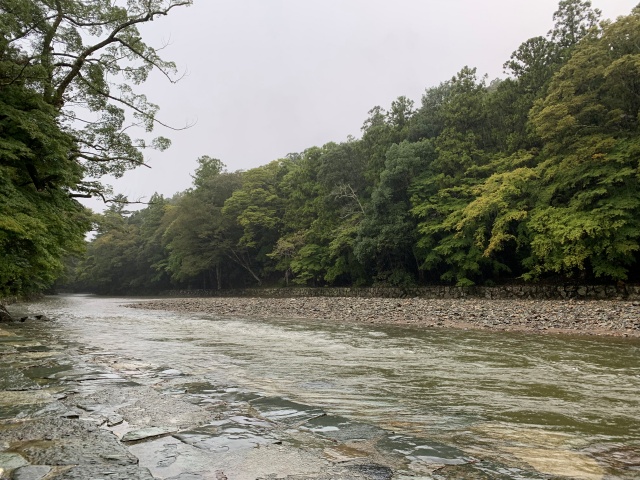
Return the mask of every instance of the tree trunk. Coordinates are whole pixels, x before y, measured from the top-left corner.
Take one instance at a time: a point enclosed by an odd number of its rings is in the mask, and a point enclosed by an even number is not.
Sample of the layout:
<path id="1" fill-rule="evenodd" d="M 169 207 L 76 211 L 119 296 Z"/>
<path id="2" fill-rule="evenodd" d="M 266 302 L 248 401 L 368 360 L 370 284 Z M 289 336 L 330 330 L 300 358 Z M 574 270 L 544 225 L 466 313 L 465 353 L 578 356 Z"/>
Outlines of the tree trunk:
<path id="1" fill-rule="evenodd" d="M 261 287 L 262 283 L 259 277 L 253 271 L 248 263 L 248 262 L 243 261 L 233 249 L 230 249 L 233 255 L 227 255 L 230 259 L 237 263 L 251 274 L 253 278 L 257 281 L 258 285 Z"/>

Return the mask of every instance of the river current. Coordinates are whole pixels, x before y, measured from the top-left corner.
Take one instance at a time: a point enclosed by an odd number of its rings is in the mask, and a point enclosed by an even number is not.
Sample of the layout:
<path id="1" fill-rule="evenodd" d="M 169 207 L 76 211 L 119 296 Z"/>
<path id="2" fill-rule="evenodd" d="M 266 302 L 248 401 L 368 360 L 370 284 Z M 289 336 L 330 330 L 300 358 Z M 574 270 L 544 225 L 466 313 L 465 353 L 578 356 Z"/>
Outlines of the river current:
<path id="1" fill-rule="evenodd" d="M 640 478 L 640 341 L 627 339 L 556 336 L 453 330 L 396 328 L 279 318 L 266 319 L 236 318 L 124 308 L 136 299 L 77 296 L 50 297 L 27 306 L 34 313 L 44 313 L 55 321 L 47 324 L 60 339 L 139 359 L 162 368 L 169 368 L 265 396 L 281 398 L 320 409 L 344 421 L 372 426 L 387 432 L 388 451 L 415 459 L 436 459 L 444 463 L 480 458 L 492 458 L 503 472 L 513 467 L 513 478 L 568 478 L 587 479 Z M 333 427 L 318 425 L 318 432 Z"/>

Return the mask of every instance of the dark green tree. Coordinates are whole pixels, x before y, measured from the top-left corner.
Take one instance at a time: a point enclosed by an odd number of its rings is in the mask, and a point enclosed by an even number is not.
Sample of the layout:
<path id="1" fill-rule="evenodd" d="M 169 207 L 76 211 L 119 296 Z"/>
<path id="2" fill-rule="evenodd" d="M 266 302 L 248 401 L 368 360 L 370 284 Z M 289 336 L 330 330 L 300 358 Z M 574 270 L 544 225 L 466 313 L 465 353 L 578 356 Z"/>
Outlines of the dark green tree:
<path id="1" fill-rule="evenodd" d="M 135 87 L 145 81 L 151 71 L 156 69 L 169 76 L 176 70 L 174 64 L 161 59 L 155 50 L 142 41 L 137 26 L 168 14 L 174 7 L 190 5 L 190 0 L 173 0 L 129 1 L 126 6 L 105 0 L 87 2 L 75 0 L 0 0 L 0 165 L 2 181 L 0 200 L 0 254 L 1 258 L 0 294 L 23 293 L 40 290 L 52 282 L 61 270 L 62 258 L 79 250 L 88 224 L 87 215 L 73 197 L 106 196 L 110 191 L 96 180 L 104 174 L 121 175 L 125 170 L 144 164 L 143 150 L 150 147 L 167 148 L 169 141 L 161 137 L 149 141 L 144 139 L 157 123 L 157 106 L 149 102 L 144 94 L 135 91 Z M 132 125 L 142 127 L 142 137 L 136 140 L 128 134 Z"/>
<path id="2" fill-rule="evenodd" d="M 194 188 L 182 194 L 168 210 L 164 220 L 165 230 L 163 237 L 164 243 L 169 254 L 164 268 L 175 281 L 196 285 L 200 288 L 216 288 L 235 286 L 237 276 L 236 257 L 245 254 L 236 247 L 243 232 L 233 218 L 222 213 L 225 202 L 242 186 L 242 177 L 240 173 L 225 172 L 223 163 L 206 155 L 198 160 L 199 166 L 194 177 Z"/>
<path id="3" fill-rule="evenodd" d="M 410 192 L 415 178 L 428 169 L 436 155 L 432 140 L 424 140 L 417 143 L 404 142 L 392 145 L 387 152 L 385 168 L 381 174 L 379 183 L 374 189 L 363 220 L 359 225 L 354 249 L 356 257 L 362 264 L 369 265 L 374 269 L 376 282 L 392 285 L 408 285 L 416 282 L 420 266 L 417 251 L 417 221 L 411 212 Z"/>

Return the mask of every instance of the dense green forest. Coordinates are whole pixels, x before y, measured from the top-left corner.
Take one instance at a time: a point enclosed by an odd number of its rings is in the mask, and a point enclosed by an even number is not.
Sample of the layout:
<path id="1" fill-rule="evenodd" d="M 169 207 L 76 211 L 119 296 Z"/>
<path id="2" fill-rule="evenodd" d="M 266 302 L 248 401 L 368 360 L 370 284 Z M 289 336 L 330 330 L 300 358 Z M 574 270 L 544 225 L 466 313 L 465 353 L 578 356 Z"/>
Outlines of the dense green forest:
<path id="1" fill-rule="evenodd" d="M 38 122 L 38 134 L 57 139 L 54 151 L 28 155 L 17 152 L 16 158 L 54 156 L 61 173 L 44 171 L 36 178 L 59 178 L 58 189 L 47 188 L 46 206 L 39 190 L 5 174 L 12 166 L 12 132 L 3 127 L 1 190 L 9 200 L 0 205 L 0 248 L 6 253 L 0 261 L 3 294 L 17 290 L 7 275 L 44 286 L 58 274 L 66 254 L 68 271 L 60 284 L 69 288 L 105 293 L 151 292 L 176 287 L 215 289 L 267 285 L 378 285 L 401 286 L 442 283 L 464 285 L 517 281 L 633 282 L 639 279 L 640 213 L 640 6 L 616 21 L 601 21 L 599 12 L 586 0 L 562 0 L 553 16 L 554 26 L 549 33 L 524 41 L 504 64 L 508 79 L 490 81 L 471 67 L 464 67 L 452 78 L 426 90 L 419 105 L 402 95 L 387 108 L 376 107 L 369 110 L 360 138 L 314 147 L 247 171 L 229 172 L 219 159 L 201 156 L 191 188 L 168 198 L 155 194 L 147 207 L 131 213 L 124 197 L 116 197 L 103 214 L 86 217 L 68 192 L 86 193 L 93 185 L 78 189 L 89 165 L 102 166 L 100 162 L 65 165 L 79 140 L 57 126 L 54 101 L 43 106 L 42 93 L 29 88 L 28 81 L 2 85 L 0 109 L 19 101 L 18 114 L 44 115 L 51 122 Z M 81 258 L 67 256 L 81 248 L 80 234 L 90 221 L 97 232 Z M 20 62 L 11 56 L 11 49 L 4 46 L 1 69 L 15 71 Z M 87 133 L 95 147 L 108 127 Z M 113 121 L 121 118 L 103 105 L 96 105 Z M 88 81 L 99 83 L 99 72 L 87 72 Z M 0 121 L 20 122 L 0 111 Z M 124 166 L 142 162 L 139 156 Z"/>
<path id="2" fill-rule="evenodd" d="M 221 161 L 207 156 L 200 158 L 191 188 L 168 199 L 156 194 L 145 209 L 130 213 L 118 203 L 96 218 L 97 234 L 88 246 L 86 258 L 74 264 L 70 285 L 102 293 L 162 290 L 174 286 L 211 289 L 266 285 L 410 285 L 440 283 L 466 285 L 513 281 L 618 281 L 637 280 L 640 233 L 640 7 L 626 17 L 604 23 L 588 1 L 563 0 L 554 15 L 554 28 L 547 35 L 529 39 L 517 48 L 504 66 L 508 79 L 491 81 L 465 66 L 454 77 L 426 90 L 419 107 L 402 95 L 387 108 L 373 107 L 364 122 L 361 138 L 311 148 L 247 171 L 228 172 Z"/>

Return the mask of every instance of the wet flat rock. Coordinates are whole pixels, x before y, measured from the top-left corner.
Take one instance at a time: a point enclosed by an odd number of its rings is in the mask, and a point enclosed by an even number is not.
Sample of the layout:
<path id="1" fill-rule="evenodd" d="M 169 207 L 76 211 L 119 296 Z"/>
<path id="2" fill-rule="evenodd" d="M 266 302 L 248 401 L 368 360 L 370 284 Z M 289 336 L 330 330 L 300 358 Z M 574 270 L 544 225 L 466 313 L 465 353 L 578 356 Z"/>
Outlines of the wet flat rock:
<path id="1" fill-rule="evenodd" d="M 21 455 L 15 453 L 5 452 L 0 452 L 0 469 L 14 469 L 29 464 Z"/>
<path id="2" fill-rule="evenodd" d="M 137 458 L 129 453 L 125 447 L 121 445 L 112 433 L 98 428 L 85 422 L 61 418 L 44 417 L 33 420 L 0 425 L 0 438 L 9 445 L 9 450 L 18 453 L 33 465 L 89 465 L 97 463 L 107 465 L 125 466 L 138 464 Z"/>
<path id="3" fill-rule="evenodd" d="M 47 477 L 47 480 L 87 480 L 91 479 L 100 480 L 155 480 L 151 474 L 148 469 L 135 466 L 110 466 L 106 467 L 102 465 L 82 465 L 73 468 L 62 473 Z"/>
<path id="4" fill-rule="evenodd" d="M 41 387 L 34 381 L 15 368 L 0 367 L 0 391 L 5 390 L 11 390 L 16 391 L 37 389 Z"/>
<path id="5" fill-rule="evenodd" d="M 53 398 L 48 392 L 40 390 L 27 390 L 25 391 L 15 390 L 9 391 L 0 391 L 0 406 L 30 405 L 47 403 L 53 400 Z"/>
<path id="6" fill-rule="evenodd" d="M 126 442 L 134 442 L 158 437 L 170 434 L 175 431 L 169 428 L 157 427 L 149 427 L 145 428 L 131 431 L 125 434 L 121 439 L 121 441 Z"/>
<path id="7" fill-rule="evenodd" d="M 342 467 L 334 467 L 327 470 L 331 471 L 316 474 L 296 475 L 289 475 L 285 477 L 269 476 L 256 478 L 256 480 L 349 480 L 391 480 L 393 477 L 393 470 L 388 467 L 375 464 L 355 464 Z M 418 478 L 412 477 L 413 480 L 419 480 Z"/>
<path id="8" fill-rule="evenodd" d="M 47 476 L 51 472 L 52 468 L 50 466 L 34 465 L 29 465 L 18 468 L 14 471 L 12 476 L 12 480 L 41 480 Z"/>
<path id="9" fill-rule="evenodd" d="M 211 418 L 211 413 L 198 406 L 181 400 L 171 395 L 165 395 L 153 389 L 141 386 L 115 388 L 106 389 L 87 395 L 83 397 L 82 404 L 95 407 L 108 418 L 124 418 L 134 429 L 148 427 L 159 427 L 171 430 L 178 430 L 209 422 Z M 75 404 L 69 403 L 70 407 Z"/>

